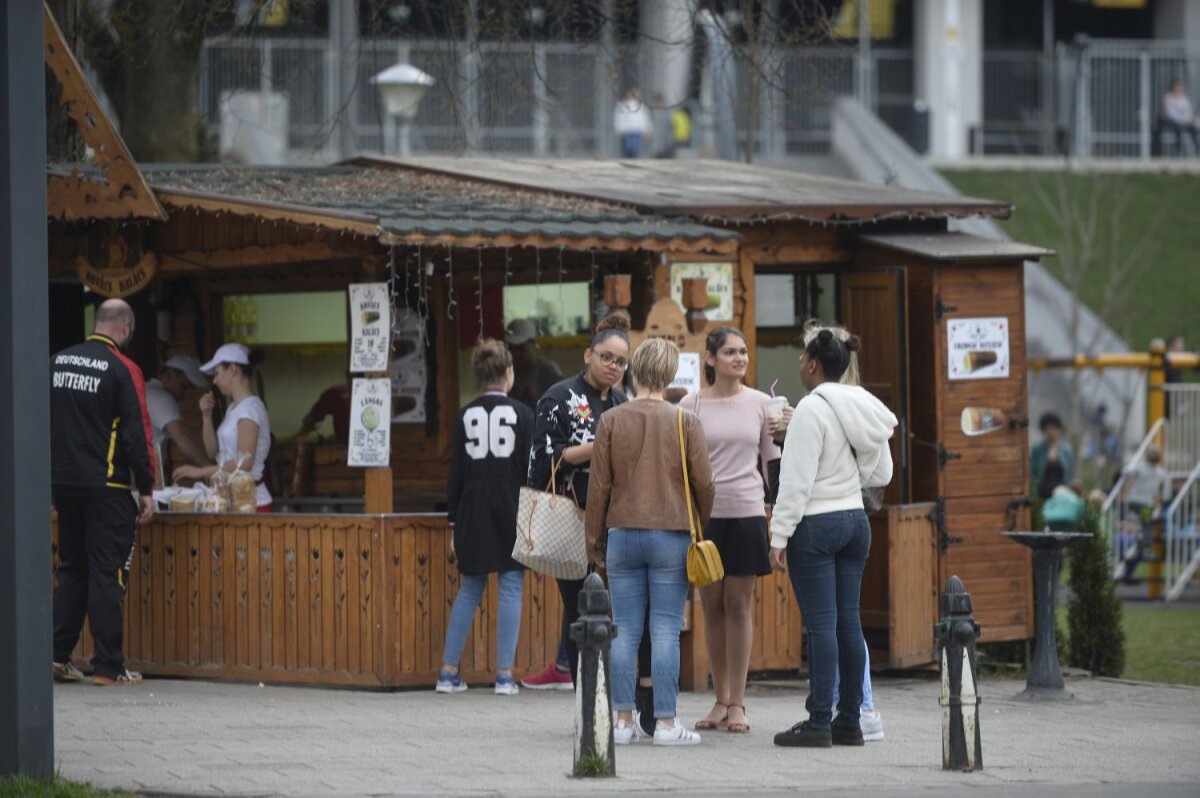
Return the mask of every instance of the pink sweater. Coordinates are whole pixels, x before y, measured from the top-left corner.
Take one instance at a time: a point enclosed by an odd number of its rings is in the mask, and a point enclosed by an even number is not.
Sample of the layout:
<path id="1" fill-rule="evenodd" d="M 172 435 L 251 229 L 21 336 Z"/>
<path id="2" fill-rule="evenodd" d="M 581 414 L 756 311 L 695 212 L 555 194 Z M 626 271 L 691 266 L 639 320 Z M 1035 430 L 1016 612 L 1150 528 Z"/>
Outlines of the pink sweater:
<path id="1" fill-rule="evenodd" d="M 702 399 L 696 394 L 688 394 L 679 405 L 695 413 L 699 418 L 705 434 L 716 492 L 712 512 L 712 518 L 736 518 L 765 516 L 765 495 L 763 482 L 766 462 L 781 458 L 780 448 L 772 441 L 767 414 L 768 395 L 746 386 L 735 396 L 716 399 Z"/>

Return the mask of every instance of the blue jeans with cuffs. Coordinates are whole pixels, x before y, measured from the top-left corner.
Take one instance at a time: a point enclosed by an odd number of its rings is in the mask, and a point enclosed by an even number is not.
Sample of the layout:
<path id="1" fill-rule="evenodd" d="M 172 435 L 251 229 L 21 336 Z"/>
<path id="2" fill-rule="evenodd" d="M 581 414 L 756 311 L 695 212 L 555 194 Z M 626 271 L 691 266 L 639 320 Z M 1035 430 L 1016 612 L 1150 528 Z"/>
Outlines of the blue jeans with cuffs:
<path id="1" fill-rule="evenodd" d="M 511 671 L 519 635 L 524 577 L 523 568 L 498 572 L 499 606 L 497 617 L 496 671 Z M 444 646 L 443 663 L 457 666 L 468 637 L 475 614 L 487 586 L 488 574 L 470 575 L 462 574 L 460 589 L 456 597 L 451 613 Z"/>
<path id="2" fill-rule="evenodd" d="M 679 684 L 679 636 L 683 623 L 683 612 L 689 586 L 687 578 L 686 559 L 690 538 L 686 532 L 657 530 L 611 529 L 608 538 L 606 564 L 614 621 L 618 628 L 618 636 L 612 641 L 611 657 L 613 708 L 619 711 L 634 710 L 638 652 L 648 607 L 655 718 L 675 718 Z"/>

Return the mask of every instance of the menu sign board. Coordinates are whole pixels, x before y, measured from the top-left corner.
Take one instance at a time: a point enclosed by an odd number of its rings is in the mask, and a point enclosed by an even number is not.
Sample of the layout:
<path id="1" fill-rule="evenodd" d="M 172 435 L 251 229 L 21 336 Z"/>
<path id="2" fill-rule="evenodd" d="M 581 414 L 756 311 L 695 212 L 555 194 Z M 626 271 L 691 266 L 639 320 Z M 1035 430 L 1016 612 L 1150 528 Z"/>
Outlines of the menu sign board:
<path id="1" fill-rule="evenodd" d="M 349 298 L 351 327 L 350 372 L 371 372 L 387 370 L 391 323 L 390 304 L 387 283 L 367 283 L 349 285 Z"/>
<path id="2" fill-rule="evenodd" d="M 700 357 L 698 353 L 690 352 L 681 352 L 679 358 L 679 365 L 675 376 L 669 387 L 684 389 L 690 393 L 698 393 L 702 387 L 701 378 Z"/>
<path id="3" fill-rule="evenodd" d="M 957 318 L 947 320 L 948 362 L 948 375 L 950 380 L 985 379 L 1002 379 L 1010 376 L 1009 328 L 1007 318 L 995 317 L 991 318 Z"/>
<path id="4" fill-rule="evenodd" d="M 352 385 L 349 443 L 347 465 L 352 466 L 375 467 L 387 467 L 390 462 L 390 445 L 391 381 L 387 378 L 376 379 L 354 378 Z"/>

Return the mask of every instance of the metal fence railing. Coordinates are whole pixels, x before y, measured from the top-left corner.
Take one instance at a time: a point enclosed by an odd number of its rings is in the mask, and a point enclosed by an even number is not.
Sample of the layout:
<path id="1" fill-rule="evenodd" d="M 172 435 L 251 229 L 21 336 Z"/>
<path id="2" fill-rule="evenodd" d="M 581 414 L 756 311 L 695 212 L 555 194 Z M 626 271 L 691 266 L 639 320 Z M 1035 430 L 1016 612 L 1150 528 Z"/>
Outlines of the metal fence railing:
<path id="1" fill-rule="evenodd" d="M 1125 499 L 1127 475 L 1123 472 L 1114 484 L 1101 508 L 1100 515 L 1101 533 L 1107 541 L 1112 579 L 1120 579 L 1125 575 L 1127 561 L 1131 563 L 1139 559 L 1144 546 L 1143 534 L 1144 520 Z M 1166 421 L 1160 418 L 1152 426 L 1128 462 L 1139 463 L 1151 446 L 1162 448 L 1165 439 Z"/>
<path id="2" fill-rule="evenodd" d="M 320 150 L 328 146 L 336 118 L 353 108 L 352 131 L 359 151 L 380 151 L 383 146 L 383 119 L 371 77 L 397 61 L 408 61 L 433 76 L 436 82 L 423 100 L 412 129 L 414 152 L 475 151 L 586 157 L 616 154 L 611 112 L 618 97 L 637 82 L 639 58 L 635 43 L 606 48 L 595 43 L 421 41 L 364 39 L 350 60 L 357 62 L 356 102 L 339 101 L 335 71 L 339 64 L 326 38 L 219 37 L 207 40 L 202 48 L 200 101 L 203 117 L 216 127 L 231 96 L 244 91 L 287 99 L 286 142 L 292 150 Z M 1160 132 L 1158 118 L 1163 97 L 1172 79 L 1182 77 L 1189 87 L 1200 86 L 1200 51 L 1181 42 L 1092 40 L 1077 44 L 1060 44 L 1052 55 L 1032 50 L 986 50 L 982 57 L 982 123 L 970 130 L 972 154 L 1071 155 L 1086 158 L 1174 156 L 1185 154 L 1191 143 Z M 864 55 L 850 46 L 789 47 L 766 53 L 755 66 L 742 54 L 736 63 L 734 110 L 740 149 L 753 137 L 756 155 L 798 155 L 829 151 L 832 103 L 839 96 L 853 95 L 902 135 L 909 130 L 915 91 L 913 51 L 873 48 Z M 860 57 L 868 59 L 865 81 L 855 81 Z M 750 103 L 752 85 L 757 87 L 756 103 Z M 750 107 L 758 108 L 750 125 Z M 699 134 L 699 114 L 692 129 Z"/>
<path id="3" fill-rule="evenodd" d="M 1197 528 L 1200 523 L 1200 462 L 1198 462 L 1164 514 L 1164 584 L 1167 590 L 1165 598 L 1168 603 L 1180 597 L 1200 568 L 1200 535 Z"/>
<path id="4" fill-rule="evenodd" d="M 1163 386 L 1169 420 L 1163 441 L 1164 465 L 1168 472 L 1176 476 L 1188 473 L 1200 460 L 1200 384 L 1169 384 Z"/>
<path id="5" fill-rule="evenodd" d="M 614 155 L 618 149 L 611 118 L 616 99 L 636 83 L 638 56 L 636 44 L 607 49 L 597 44 L 507 42 L 363 40 L 350 60 L 357 63 L 355 102 L 338 101 L 335 69 L 339 68 L 327 39 L 219 37 L 207 40 L 202 48 L 200 100 L 202 116 L 215 129 L 229 113 L 230 99 L 241 92 L 286 99 L 286 137 L 288 149 L 319 151 L 329 147 L 335 120 L 353 108 L 352 131 L 359 151 L 381 151 L 384 128 L 379 98 L 370 78 L 397 61 L 410 62 L 436 79 L 419 107 L 412 129 L 412 148 L 415 153 L 474 151 L 584 157 Z M 861 91 L 881 116 L 895 126 L 906 124 L 913 99 L 913 56 L 910 50 L 874 49 L 870 54 L 870 86 L 855 85 L 858 51 L 844 47 L 790 48 L 770 53 L 756 66 L 741 56 L 734 70 L 738 96 L 733 98 L 739 148 L 752 136 L 756 155 L 828 152 L 834 98 Z M 749 125 L 751 85 L 757 86 L 757 114 Z M 699 109 L 693 109 L 693 135 L 700 133 Z M 259 120 L 236 120 L 253 125 Z"/>
<path id="6" fill-rule="evenodd" d="M 972 135 L 972 153 L 981 154 L 1071 155 L 1082 158 L 1144 158 L 1186 155 L 1190 142 L 1185 138 L 1181 144 L 1160 129 L 1159 120 L 1163 98 L 1174 78 L 1182 78 L 1190 88 L 1200 81 L 1200 51 L 1184 43 L 1156 40 L 1090 40 L 1075 44 L 1060 44 L 1052 55 L 1036 50 L 986 51 L 983 58 L 983 123 Z"/>

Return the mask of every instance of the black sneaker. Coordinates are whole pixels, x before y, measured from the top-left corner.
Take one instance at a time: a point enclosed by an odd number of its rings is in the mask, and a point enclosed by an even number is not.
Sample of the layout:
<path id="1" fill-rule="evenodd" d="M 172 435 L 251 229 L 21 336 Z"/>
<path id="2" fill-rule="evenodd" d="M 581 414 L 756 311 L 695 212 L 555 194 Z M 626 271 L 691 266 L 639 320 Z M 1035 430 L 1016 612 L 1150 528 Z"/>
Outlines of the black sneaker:
<path id="1" fill-rule="evenodd" d="M 836 718 L 831 727 L 831 736 L 833 745 L 849 746 L 861 746 L 865 745 L 864 736 L 859 723 L 852 726 L 848 723 L 839 723 Z"/>
<path id="2" fill-rule="evenodd" d="M 831 730 L 819 730 L 811 726 L 807 720 L 793 726 L 786 731 L 776 734 L 774 738 L 775 745 L 786 747 L 803 747 L 826 748 L 832 747 L 833 744 Z"/>
<path id="3" fill-rule="evenodd" d="M 654 716 L 653 695 L 653 687 L 638 684 L 635 689 L 635 708 L 638 714 L 638 718 L 642 731 L 648 736 L 654 736 L 656 722 Z"/>

